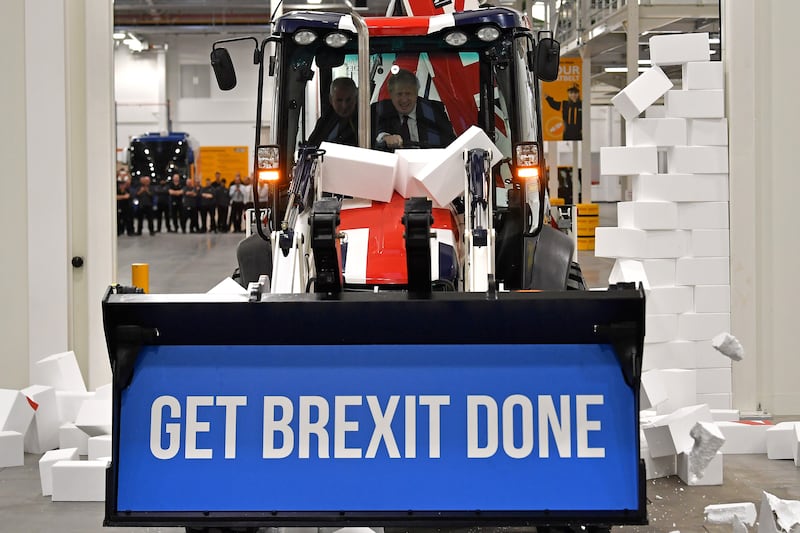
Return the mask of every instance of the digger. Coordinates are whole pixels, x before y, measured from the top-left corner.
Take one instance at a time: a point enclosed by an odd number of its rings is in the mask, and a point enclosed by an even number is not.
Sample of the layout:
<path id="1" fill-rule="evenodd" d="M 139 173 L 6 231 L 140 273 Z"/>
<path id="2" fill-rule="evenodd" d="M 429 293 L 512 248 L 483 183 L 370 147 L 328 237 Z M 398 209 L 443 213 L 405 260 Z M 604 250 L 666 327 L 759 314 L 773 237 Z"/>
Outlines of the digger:
<path id="1" fill-rule="evenodd" d="M 639 459 L 638 398 L 644 328 L 644 290 L 617 286 L 605 291 L 567 291 L 580 278 L 570 240 L 547 224 L 538 81 L 556 77 L 559 45 L 546 34 L 534 35 L 525 17 L 513 10 L 490 7 L 456 10 L 446 2 L 402 2 L 424 10 L 364 19 L 353 13 L 292 12 L 277 19 L 253 55 L 259 70 L 254 175 L 271 186 L 269 196 L 255 199 L 255 233 L 241 244 L 237 254 L 247 295 L 142 295 L 111 288 L 104 301 L 104 320 L 114 376 L 113 456 L 107 479 L 106 525 L 180 525 L 188 528 L 329 527 L 459 527 L 645 524 L 644 471 Z M 391 79 L 402 71 L 414 74 L 419 98 L 444 111 L 456 140 L 440 146 L 419 131 L 426 126 L 423 106 L 415 117 L 417 131 L 400 151 L 380 142 L 378 126 L 392 99 Z M 326 113 L 331 82 L 346 76 L 358 87 L 358 146 L 308 141 L 320 116 Z M 235 39 L 216 42 L 210 56 L 221 88 L 233 88 L 237 77 L 225 46 L 242 45 Z M 274 94 L 269 139 L 260 139 L 263 92 Z M 218 318 L 216 329 L 205 331 L 191 326 L 210 314 Z"/>

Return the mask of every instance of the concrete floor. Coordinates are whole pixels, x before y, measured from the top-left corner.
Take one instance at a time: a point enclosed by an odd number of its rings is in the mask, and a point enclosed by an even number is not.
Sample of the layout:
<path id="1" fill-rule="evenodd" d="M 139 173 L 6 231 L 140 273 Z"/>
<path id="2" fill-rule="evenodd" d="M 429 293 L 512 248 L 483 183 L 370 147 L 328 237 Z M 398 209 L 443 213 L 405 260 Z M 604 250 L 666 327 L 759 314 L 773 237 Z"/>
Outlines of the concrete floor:
<path id="1" fill-rule="evenodd" d="M 647 481 L 649 526 L 617 527 L 612 531 L 660 533 L 679 531 L 683 533 L 732 531 L 730 526 L 703 526 L 703 510 L 707 505 L 721 503 L 752 502 L 759 506 L 763 490 L 785 499 L 800 500 L 800 470 L 790 461 L 768 460 L 765 455 L 725 455 L 724 460 L 724 484 L 720 486 L 698 487 L 685 486 L 676 476 Z M 232 273 L 235 267 L 235 248 L 242 235 L 224 234 L 159 234 L 154 236 L 124 237 L 118 238 L 118 283 L 130 284 L 130 263 L 145 262 L 150 264 L 150 292 L 204 292 Z M 51 502 L 49 497 L 41 497 L 37 455 L 27 454 L 24 467 L 0 469 L 0 532 L 64 532 L 85 533 L 105 531 L 145 531 L 156 532 L 183 531 L 175 528 L 103 528 L 104 503 Z M 579 256 L 589 287 L 603 287 L 614 260 L 593 257 L 592 252 L 582 252 Z M 601 225 L 615 225 L 615 205 L 601 204 Z"/>

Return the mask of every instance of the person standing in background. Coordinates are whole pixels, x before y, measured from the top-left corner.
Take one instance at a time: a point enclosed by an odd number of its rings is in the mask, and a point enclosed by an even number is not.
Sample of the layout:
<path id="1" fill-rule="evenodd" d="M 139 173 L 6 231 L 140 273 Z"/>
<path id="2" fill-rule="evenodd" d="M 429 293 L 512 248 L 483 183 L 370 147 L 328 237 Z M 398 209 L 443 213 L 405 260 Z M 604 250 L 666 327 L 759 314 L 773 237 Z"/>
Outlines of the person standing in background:
<path id="1" fill-rule="evenodd" d="M 137 222 L 136 235 L 142 235 L 143 218 L 147 218 L 148 229 L 151 236 L 155 235 L 153 222 L 154 204 L 154 196 L 150 187 L 151 183 L 151 179 L 145 176 L 140 179 L 140 184 L 135 196 L 138 203 Z"/>
<path id="2" fill-rule="evenodd" d="M 190 233 L 199 233 L 197 203 L 198 201 L 199 189 L 192 178 L 189 178 L 183 190 L 183 200 L 184 220 L 188 220 Z"/>
<path id="3" fill-rule="evenodd" d="M 126 233 L 130 236 L 134 235 L 132 206 L 132 202 L 130 188 L 130 181 L 124 173 L 120 173 L 117 178 L 117 236 Z"/>
<path id="4" fill-rule="evenodd" d="M 219 232 L 224 233 L 228 232 L 230 225 L 228 217 L 230 198 L 226 180 L 221 178 L 215 193 L 217 221 L 217 228 Z"/>
<path id="5" fill-rule="evenodd" d="M 237 173 L 228 191 L 231 205 L 230 220 L 235 233 L 242 233 L 242 220 L 244 209 L 245 191 L 245 187 L 242 183 L 240 174 Z"/>
<path id="6" fill-rule="evenodd" d="M 182 233 L 186 233 L 186 220 L 184 216 L 183 205 L 183 199 L 184 189 L 181 180 L 180 174 L 174 173 L 168 187 L 169 208 L 170 216 L 172 220 L 174 231 L 177 232 L 179 225 L 179 220 Z"/>
<path id="7" fill-rule="evenodd" d="M 215 209 L 216 200 L 215 199 L 215 191 L 210 178 L 205 178 L 205 185 L 199 190 L 199 197 L 200 233 L 206 233 L 207 231 L 216 232 Z"/>
<path id="8" fill-rule="evenodd" d="M 157 181 L 153 187 L 154 199 L 154 211 L 156 226 L 156 232 L 161 232 L 162 228 L 162 219 L 163 217 L 167 232 L 174 232 L 170 225 L 169 210 L 169 199 L 168 182 L 166 178 L 164 178 Z"/>

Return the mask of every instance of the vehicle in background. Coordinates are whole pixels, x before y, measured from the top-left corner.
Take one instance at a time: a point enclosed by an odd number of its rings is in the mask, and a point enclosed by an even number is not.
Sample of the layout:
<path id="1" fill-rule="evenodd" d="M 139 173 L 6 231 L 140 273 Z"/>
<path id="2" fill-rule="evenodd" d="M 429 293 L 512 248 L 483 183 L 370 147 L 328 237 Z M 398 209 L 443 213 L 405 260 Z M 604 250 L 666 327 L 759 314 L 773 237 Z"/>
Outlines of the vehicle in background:
<path id="1" fill-rule="evenodd" d="M 128 150 L 128 163 L 132 186 L 137 186 L 140 178 L 144 176 L 150 177 L 153 182 L 160 182 L 164 180 L 169 180 L 174 173 L 180 173 L 182 182 L 194 175 L 198 151 L 197 143 L 186 132 L 171 132 L 167 133 L 151 132 L 132 138 Z"/>

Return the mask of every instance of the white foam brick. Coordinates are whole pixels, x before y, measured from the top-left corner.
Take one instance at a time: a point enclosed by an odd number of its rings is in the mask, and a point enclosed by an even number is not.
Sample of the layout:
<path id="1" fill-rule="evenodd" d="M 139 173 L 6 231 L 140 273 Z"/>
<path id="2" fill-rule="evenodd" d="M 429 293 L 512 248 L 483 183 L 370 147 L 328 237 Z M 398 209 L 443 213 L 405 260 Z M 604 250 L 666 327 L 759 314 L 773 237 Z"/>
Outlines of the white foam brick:
<path id="1" fill-rule="evenodd" d="M 667 399 L 667 393 L 662 379 L 659 374 L 659 369 L 642 372 L 640 386 L 640 409 L 649 409 L 658 405 Z"/>
<path id="2" fill-rule="evenodd" d="M 78 414 L 74 425 L 91 437 L 101 435 L 110 434 L 112 425 L 112 402 L 107 399 L 100 400 L 94 399 L 84 401 Z"/>
<path id="3" fill-rule="evenodd" d="M 641 283 L 647 292 L 649 289 L 649 284 L 641 261 L 625 258 L 616 260 L 609 275 L 608 281 L 609 285 L 628 282 Z"/>
<path id="4" fill-rule="evenodd" d="M 678 222 L 678 208 L 676 203 L 672 202 L 621 202 L 617 203 L 617 212 L 618 226 L 623 227 L 648 230 L 651 229 L 676 229 Z"/>
<path id="5" fill-rule="evenodd" d="M 726 440 L 720 451 L 725 454 L 766 454 L 766 431 L 773 425 L 754 421 L 750 422 L 718 422 L 717 425 L 725 436 Z"/>
<path id="6" fill-rule="evenodd" d="M 693 369 L 695 366 L 695 356 L 690 342 L 677 340 L 658 343 L 645 343 L 644 350 L 642 368 L 644 370 L 659 369 Z"/>
<path id="7" fill-rule="evenodd" d="M 632 182 L 632 200 L 639 201 L 710 202 L 727 202 L 729 198 L 728 179 L 728 174 L 641 174 L 633 177 Z"/>
<path id="8" fill-rule="evenodd" d="M 597 227 L 595 234 L 595 257 L 649 258 L 678 258 L 686 255 L 689 249 L 690 236 L 688 232 L 676 230 L 641 230 L 629 228 L 605 227 Z"/>
<path id="9" fill-rule="evenodd" d="M 719 409 L 724 410 L 731 409 L 732 405 L 732 393 L 698 393 L 695 400 L 699 403 L 704 403 L 708 405 L 710 409 Z"/>
<path id="10" fill-rule="evenodd" d="M 795 443 L 793 453 L 793 455 L 795 466 L 800 467 L 800 425 L 795 425 Z"/>
<path id="11" fill-rule="evenodd" d="M 42 496 L 47 496 L 52 495 L 52 467 L 56 462 L 64 460 L 77 461 L 79 457 L 77 448 L 66 448 L 64 449 L 52 450 L 45 453 L 39 460 L 39 469 L 42 492 Z"/>
<path id="12" fill-rule="evenodd" d="M 691 255 L 695 257 L 724 257 L 730 255 L 729 240 L 729 231 L 726 229 L 696 229 L 691 231 Z"/>
<path id="13" fill-rule="evenodd" d="M 14 431 L 19 433 L 25 435 L 34 415 L 34 411 L 33 407 L 23 393 L 17 390 L 5 389 L 0 389 L 0 431 Z"/>
<path id="14" fill-rule="evenodd" d="M 657 418 L 651 425 L 642 427 L 651 457 L 659 457 L 691 451 L 694 441 L 690 434 L 691 429 L 698 422 L 712 422 L 710 412 L 707 405 L 694 405 L 681 408 L 669 414 Z"/>
<path id="15" fill-rule="evenodd" d="M 729 261 L 729 257 L 704 257 L 700 258 L 686 257 L 677 258 L 676 267 L 676 284 L 681 285 L 726 285 L 730 283 Z"/>
<path id="16" fill-rule="evenodd" d="M 30 453 L 40 454 L 58 447 L 58 429 L 60 425 L 55 390 L 51 387 L 39 385 L 33 385 L 20 391 L 35 405 L 34 417 L 25 436 L 25 450 Z"/>
<path id="17" fill-rule="evenodd" d="M 682 67 L 682 89 L 687 90 L 724 89 L 724 80 L 723 63 L 720 61 L 696 61 L 685 63 Z"/>
<path id="18" fill-rule="evenodd" d="M 706 119 L 696 118 L 687 120 L 687 144 L 701 146 L 728 146 L 728 123 L 726 118 Z"/>
<path id="19" fill-rule="evenodd" d="M 671 286 L 675 284 L 675 279 L 676 259 L 646 259 L 642 261 L 644 269 L 651 287 L 667 286 Z"/>
<path id="20" fill-rule="evenodd" d="M 54 463 L 51 470 L 52 478 L 52 501 L 105 501 L 105 479 L 108 462 L 103 460 L 87 461 L 79 461 L 63 460 Z"/>
<path id="21" fill-rule="evenodd" d="M 745 502 L 741 503 L 714 504 L 705 507 L 704 514 L 705 522 L 709 524 L 732 524 L 735 516 L 741 522 L 750 526 L 754 526 L 757 516 L 755 505 L 751 502 Z"/>
<path id="22" fill-rule="evenodd" d="M 728 210 L 729 206 L 728 202 L 683 202 L 677 204 L 678 214 L 678 229 L 726 229 L 729 227 L 728 218 Z"/>
<path id="23" fill-rule="evenodd" d="M 112 439 L 111 435 L 99 435 L 101 436 L 91 437 L 88 440 L 88 460 L 97 460 L 106 457 L 110 457 L 112 454 Z"/>
<path id="24" fill-rule="evenodd" d="M 730 285 L 699 285 L 694 287 L 694 311 L 700 313 L 726 313 L 730 312 Z"/>
<path id="25" fill-rule="evenodd" d="M 650 59 L 653 65 L 676 65 L 691 62 L 708 61 L 710 57 L 709 33 L 684 33 L 669 35 L 655 35 L 649 39 Z"/>
<path id="26" fill-rule="evenodd" d="M 58 408 L 59 420 L 61 424 L 68 423 L 74 423 L 80 409 L 84 401 L 95 397 L 95 392 L 79 391 L 62 391 L 56 390 L 56 400 Z"/>
<path id="27" fill-rule="evenodd" d="M 626 146 L 652 146 L 663 147 L 688 144 L 688 137 L 687 120 L 682 118 L 634 118 L 626 122 Z"/>
<path id="28" fill-rule="evenodd" d="M 386 202 L 390 200 L 394 191 L 394 178 L 397 156 L 391 153 L 333 143 L 323 142 L 320 146 L 320 150 L 325 150 L 324 158 L 320 166 L 320 182 L 322 190 L 326 192 L 335 193 L 361 198 Z"/>
<path id="29" fill-rule="evenodd" d="M 784 459 L 793 460 L 796 449 L 796 443 L 797 428 L 800 427 L 800 422 L 796 421 L 781 422 L 772 427 L 767 429 L 766 433 L 767 447 L 767 455 L 769 459 Z"/>
<path id="30" fill-rule="evenodd" d="M 668 159 L 668 169 L 670 173 L 679 174 L 719 174 L 728 172 L 728 149 L 724 146 L 675 146 L 667 149 Z"/>
<path id="31" fill-rule="evenodd" d="M 419 196 L 426 196 L 426 190 L 416 178 L 426 165 L 442 157 L 445 149 L 399 149 L 394 152 L 397 156 L 397 167 L 394 189 L 405 198 L 409 198 Z"/>
<path id="32" fill-rule="evenodd" d="M 59 448 L 77 448 L 79 455 L 85 456 L 88 455 L 88 442 L 89 436 L 83 431 L 71 423 L 66 423 L 59 427 Z"/>
<path id="33" fill-rule="evenodd" d="M 666 118 L 666 108 L 662 105 L 650 105 L 645 111 L 645 118 Z"/>
<path id="34" fill-rule="evenodd" d="M 681 453 L 677 455 L 677 474 L 684 483 L 690 486 L 714 486 L 723 484 L 723 453 L 717 452 L 704 470 L 702 477 L 696 476 L 692 476 L 689 470 L 690 455 L 686 453 Z"/>
<path id="35" fill-rule="evenodd" d="M 611 102 L 623 117 L 627 120 L 635 118 L 674 86 L 667 76 L 657 65 L 645 71 L 613 97 Z"/>
<path id="36" fill-rule="evenodd" d="M 677 474 L 676 455 L 667 455 L 655 458 L 651 456 L 645 440 L 643 438 L 641 446 L 641 457 L 645 462 L 646 480 L 666 477 Z"/>
<path id="37" fill-rule="evenodd" d="M 624 146 L 622 147 L 600 147 L 600 173 L 603 175 L 630 175 L 644 173 L 658 173 L 658 154 L 656 146 Z"/>
<path id="38" fill-rule="evenodd" d="M 695 91 L 669 90 L 664 97 L 667 117 L 674 118 L 720 118 L 724 117 L 724 90 L 701 90 Z"/>
<path id="39" fill-rule="evenodd" d="M 647 314 L 645 317 L 645 329 L 646 333 L 644 343 L 661 343 L 671 341 L 677 339 L 678 323 L 676 314 Z"/>
<path id="40" fill-rule="evenodd" d="M 663 369 L 660 374 L 664 382 L 665 387 L 667 391 L 667 400 L 657 406 L 657 412 L 660 414 L 667 414 L 682 408 L 697 405 L 696 391 L 697 389 L 697 379 L 695 370 L 691 369 L 681 369 L 671 368 L 669 369 Z"/>
<path id="41" fill-rule="evenodd" d="M 646 299 L 646 313 L 651 314 L 687 313 L 693 310 L 693 291 L 692 287 L 678 286 L 672 287 L 659 287 L 651 288 Z"/>
<path id="42" fill-rule="evenodd" d="M 429 198 L 438 206 L 446 206 L 464 192 L 465 171 L 464 164 L 464 152 L 471 149 L 483 149 L 491 152 L 493 162 L 501 161 L 502 153 L 481 128 L 472 126 L 445 148 L 440 156 L 423 167 L 415 177 L 418 182 L 422 184 Z"/>
<path id="43" fill-rule="evenodd" d="M 48 356 L 36 362 L 35 369 L 34 383 L 44 385 L 50 386 L 59 391 L 73 391 L 86 392 L 86 387 L 80 369 L 73 351 L 68 351 Z"/>
<path id="44" fill-rule="evenodd" d="M 697 381 L 697 394 L 732 393 L 732 386 L 731 367 L 725 368 L 712 368 L 696 369 Z"/>
<path id="45" fill-rule="evenodd" d="M 730 330 L 730 313 L 685 313 L 678 316 L 678 334 L 680 339 L 687 340 L 700 340 L 711 339 L 720 333 L 725 332 Z"/>
<path id="46" fill-rule="evenodd" d="M 23 435 L 15 431 L 0 431 L 0 468 L 20 466 L 24 465 L 24 450 Z"/>
<path id="47" fill-rule="evenodd" d="M 796 500 L 787 500 L 781 499 L 765 491 L 764 490 L 758 518 L 758 533 L 796 533 L 800 528 L 800 501 Z"/>
<path id="48" fill-rule="evenodd" d="M 711 412 L 714 422 L 729 421 L 738 421 L 740 418 L 740 413 L 738 409 L 716 409 L 712 408 Z"/>

